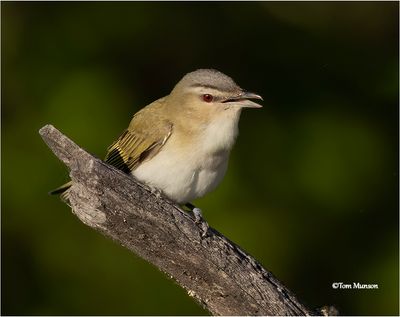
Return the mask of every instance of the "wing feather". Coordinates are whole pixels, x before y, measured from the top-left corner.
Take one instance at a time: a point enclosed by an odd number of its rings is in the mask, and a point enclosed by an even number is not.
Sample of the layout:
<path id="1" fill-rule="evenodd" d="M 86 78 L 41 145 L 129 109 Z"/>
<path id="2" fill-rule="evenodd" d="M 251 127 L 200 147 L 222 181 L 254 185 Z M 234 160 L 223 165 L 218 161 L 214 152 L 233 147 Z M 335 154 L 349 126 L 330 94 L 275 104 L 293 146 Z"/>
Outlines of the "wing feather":
<path id="1" fill-rule="evenodd" d="M 109 164 L 128 173 L 135 169 L 143 162 L 150 159 L 159 152 L 170 136 L 172 132 L 173 124 L 160 115 L 157 115 L 157 107 L 162 107 L 162 99 L 161 99 L 138 112 L 133 118 L 128 129 L 124 131 L 121 135 L 108 149 L 105 161 Z M 152 109 L 153 119 L 151 123 L 143 121 L 146 116 L 143 114 Z M 154 117 L 154 111 L 156 115 Z"/>

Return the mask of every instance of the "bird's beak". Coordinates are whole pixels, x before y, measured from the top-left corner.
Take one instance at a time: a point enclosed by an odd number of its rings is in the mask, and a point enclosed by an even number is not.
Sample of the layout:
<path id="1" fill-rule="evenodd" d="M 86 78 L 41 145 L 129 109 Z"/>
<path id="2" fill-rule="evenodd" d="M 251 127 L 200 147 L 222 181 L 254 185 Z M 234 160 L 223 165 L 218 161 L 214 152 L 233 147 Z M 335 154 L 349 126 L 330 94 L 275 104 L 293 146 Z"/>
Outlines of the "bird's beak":
<path id="1" fill-rule="evenodd" d="M 244 91 L 238 95 L 227 99 L 222 103 L 226 103 L 230 104 L 231 103 L 239 106 L 243 108 L 262 108 L 262 106 L 250 100 L 251 99 L 263 100 L 263 99 L 260 95 L 250 92 L 248 92 Z"/>

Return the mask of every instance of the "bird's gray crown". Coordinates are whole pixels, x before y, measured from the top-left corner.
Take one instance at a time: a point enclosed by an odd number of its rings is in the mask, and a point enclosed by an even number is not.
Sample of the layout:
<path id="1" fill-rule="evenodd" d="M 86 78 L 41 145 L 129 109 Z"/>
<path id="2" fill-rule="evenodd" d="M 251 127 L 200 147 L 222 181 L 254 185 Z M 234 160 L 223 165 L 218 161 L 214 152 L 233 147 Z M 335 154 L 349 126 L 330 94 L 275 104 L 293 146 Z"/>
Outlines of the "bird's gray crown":
<path id="1" fill-rule="evenodd" d="M 232 78 L 214 69 L 200 69 L 189 73 L 184 76 L 178 84 L 177 86 L 194 87 L 202 87 L 215 89 L 224 92 L 234 92 L 242 89 L 233 81 Z"/>

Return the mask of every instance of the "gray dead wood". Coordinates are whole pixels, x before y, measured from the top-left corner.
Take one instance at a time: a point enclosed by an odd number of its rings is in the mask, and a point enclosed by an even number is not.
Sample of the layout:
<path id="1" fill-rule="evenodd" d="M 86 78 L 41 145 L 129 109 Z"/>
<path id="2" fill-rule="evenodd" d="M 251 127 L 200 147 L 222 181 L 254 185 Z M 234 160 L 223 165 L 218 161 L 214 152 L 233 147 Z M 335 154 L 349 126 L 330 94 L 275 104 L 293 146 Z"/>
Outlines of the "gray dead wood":
<path id="1" fill-rule="evenodd" d="M 172 202 L 152 192 L 129 176 L 96 158 L 85 151 L 51 125 L 46 125 L 40 131 L 40 135 L 57 157 L 68 166 L 73 184 L 70 193 L 70 204 L 73 212 L 82 222 L 116 241 L 154 265 L 173 279 L 213 315 L 311 315 L 318 314 L 302 305 L 289 290 L 253 258 L 214 229 L 209 228 L 206 237 L 202 236 L 202 228 L 197 224 L 189 213 L 183 211 Z"/>

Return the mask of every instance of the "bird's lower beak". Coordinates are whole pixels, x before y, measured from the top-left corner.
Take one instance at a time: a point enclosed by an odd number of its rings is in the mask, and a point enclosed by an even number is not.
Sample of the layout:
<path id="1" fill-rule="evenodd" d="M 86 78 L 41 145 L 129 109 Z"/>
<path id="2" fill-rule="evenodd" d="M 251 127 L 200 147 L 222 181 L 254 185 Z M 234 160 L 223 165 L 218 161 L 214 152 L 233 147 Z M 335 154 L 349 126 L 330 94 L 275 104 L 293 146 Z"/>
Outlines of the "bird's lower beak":
<path id="1" fill-rule="evenodd" d="M 260 95 L 250 92 L 244 92 L 241 98 L 245 100 L 243 100 L 243 106 L 241 107 L 252 108 L 262 108 L 262 105 L 259 105 L 259 104 L 252 101 L 249 99 L 263 100 L 263 99 Z"/>
<path id="2" fill-rule="evenodd" d="M 263 99 L 260 95 L 250 92 L 244 92 L 236 96 L 228 99 L 223 102 L 226 103 L 231 103 L 239 106 L 243 108 L 262 108 L 262 105 L 261 105 L 250 100 L 251 99 L 263 100 Z"/>

